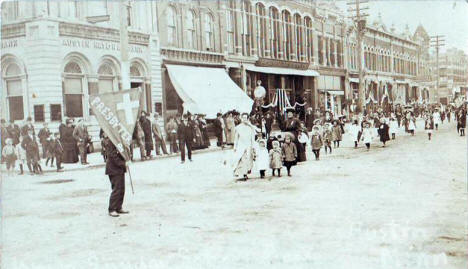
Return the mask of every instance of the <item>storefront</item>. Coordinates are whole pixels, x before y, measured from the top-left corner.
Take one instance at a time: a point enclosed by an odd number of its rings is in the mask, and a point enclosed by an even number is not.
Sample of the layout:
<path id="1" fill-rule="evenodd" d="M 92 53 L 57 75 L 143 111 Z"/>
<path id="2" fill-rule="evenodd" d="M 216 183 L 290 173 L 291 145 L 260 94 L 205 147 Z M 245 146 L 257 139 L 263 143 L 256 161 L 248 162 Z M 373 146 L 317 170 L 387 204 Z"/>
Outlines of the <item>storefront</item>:
<path id="1" fill-rule="evenodd" d="M 2 99 L 2 113 L 7 120 L 13 119 L 20 122 L 30 116 L 39 128 L 42 122 L 50 122 L 49 126 L 54 130 L 66 118 L 82 118 L 90 125 L 89 130 L 95 140 L 99 131 L 98 125 L 88 105 L 89 95 L 122 90 L 121 75 L 121 64 L 120 39 L 118 31 L 88 25 L 54 21 L 45 19 L 30 22 L 3 27 L 2 54 L 3 90 L 2 94 L 8 98 Z M 143 91 L 145 103 L 143 109 L 149 112 L 154 111 L 153 101 L 155 96 L 160 95 L 160 86 L 152 84 L 150 66 L 155 62 L 159 62 L 159 58 L 152 58 L 150 51 L 150 35 L 130 32 L 129 45 L 130 73 L 131 87 L 139 88 Z"/>
<path id="2" fill-rule="evenodd" d="M 344 115 L 343 111 L 345 108 L 344 103 L 345 99 L 345 95 L 343 78 L 339 76 L 321 75 L 318 79 L 317 93 L 318 95 L 318 107 L 324 110 L 330 110 L 335 115 Z"/>

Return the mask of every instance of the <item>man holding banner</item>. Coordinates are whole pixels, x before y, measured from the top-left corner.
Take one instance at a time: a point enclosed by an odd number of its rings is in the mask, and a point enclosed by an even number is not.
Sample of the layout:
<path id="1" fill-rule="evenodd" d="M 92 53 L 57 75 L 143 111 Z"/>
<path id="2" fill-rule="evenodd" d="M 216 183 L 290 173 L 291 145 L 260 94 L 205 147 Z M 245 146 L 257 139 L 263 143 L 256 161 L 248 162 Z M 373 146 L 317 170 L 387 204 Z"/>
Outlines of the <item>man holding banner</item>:
<path id="1" fill-rule="evenodd" d="M 109 215 L 113 217 L 117 217 L 121 214 L 126 214 L 130 212 L 124 211 L 122 207 L 125 191 L 125 174 L 128 170 L 130 177 L 130 182 L 133 189 L 130 172 L 127 164 L 130 160 L 130 145 L 132 141 L 132 135 L 136 122 L 138 114 L 139 115 L 142 102 L 142 96 L 140 88 L 101 94 L 90 96 L 90 106 L 100 126 L 111 141 L 106 148 L 107 157 L 105 174 L 108 175 L 111 183 L 112 191 L 109 202 Z"/>

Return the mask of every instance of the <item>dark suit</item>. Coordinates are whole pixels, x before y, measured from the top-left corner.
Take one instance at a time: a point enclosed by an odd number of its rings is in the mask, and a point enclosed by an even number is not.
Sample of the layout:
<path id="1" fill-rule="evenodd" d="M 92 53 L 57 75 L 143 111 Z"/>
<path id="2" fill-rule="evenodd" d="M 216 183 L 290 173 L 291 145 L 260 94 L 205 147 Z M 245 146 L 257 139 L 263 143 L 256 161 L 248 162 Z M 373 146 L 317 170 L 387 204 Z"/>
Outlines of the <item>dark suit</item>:
<path id="1" fill-rule="evenodd" d="M 54 157 L 56 158 L 56 162 L 57 170 L 61 169 L 62 168 L 61 164 L 62 162 L 62 158 L 64 151 L 63 147 L 59 139 L 57 139 L 55 140 L 50 142 L 50 148 L 52 152 Z"/>
<path id="2" fill-rule="evenodd" d="M 106 152 L 107 156 L 105 174 L 108 175 L 111 183 L 112 191 L 109 201 L 109 212 L 121 210 L 124 198 L 125 190 L 125 179 L 126 167 L 125 160 L 122 156 L 118 151 L 113 143 L 109 142 L 106 146 Z"/>
<path id="3" fill-rule="evenodd" d="M 22 136 L 26 136 L 28 135 L 28 131 L 31 130 L 32 130 L 33 134 L 33 137 L 35 137 L 35 130 L 33 125 L 31 124 L 28 124 L 24 125 L 21 129 L 21 134 Z"/>
<path id="4" fill-rule="evenodd" d="M 217 144 L 218 146 L 222 146 L 223 144 L 223 124 L 221 121 L 224 119 L 220 118 L 222 119 L 216 118 L 218 119 L 214 120 L 213 127 L 214 125 L 214 131 L 217 138 Z"/>
<path id="5" fill-rule="evenodd" d="M 182 123 L 178 126 L 177 133 L 179 141 L 179 148 L 181 152 L 181 160 L 185 162 L 185 147 L 187 147 L 188 159 L 191 160 L 192 150 L 192 144 L 194 137 L 193 131 L 193 127 L 187 122 L 187 124 Z"/>

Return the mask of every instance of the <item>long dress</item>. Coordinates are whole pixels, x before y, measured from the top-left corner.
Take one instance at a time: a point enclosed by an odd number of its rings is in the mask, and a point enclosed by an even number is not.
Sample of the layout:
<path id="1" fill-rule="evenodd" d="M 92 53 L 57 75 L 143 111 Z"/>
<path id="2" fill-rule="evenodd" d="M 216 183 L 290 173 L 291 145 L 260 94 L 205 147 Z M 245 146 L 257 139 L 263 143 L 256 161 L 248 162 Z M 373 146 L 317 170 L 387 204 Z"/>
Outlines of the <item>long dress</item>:
<path id="1" fill-rule="evenodd" d="M 253 152 L 253 148 L 255 141 L 255 137 L 256 133 L 254 127 L 248 123 L 241 123 L 235 128 L 236 134 L 234 145 L 233 154 L 234 176 L 244 176 L 250 174 L 253 166 L 254 159 Z"/>
<path id="2" fill-rule="evenodd" d="M 61 130 L 61 140 L 63 147 L 64 152 L 63 153 L 63 157 L 62 162 L 65 163 L 77 163 L 79 159 L 78 158 L 77 142 L 73 136 L 74 127 L 70 126 L 63 126 Z"/>
<path id="3" fill-rule="evenodd" d="M 235 133 L 235 123 L 233 117 L 230 117 L 228 116 L 225 121 L 226 129 L 226 144 L 231 145 L 234 143 Z"/>

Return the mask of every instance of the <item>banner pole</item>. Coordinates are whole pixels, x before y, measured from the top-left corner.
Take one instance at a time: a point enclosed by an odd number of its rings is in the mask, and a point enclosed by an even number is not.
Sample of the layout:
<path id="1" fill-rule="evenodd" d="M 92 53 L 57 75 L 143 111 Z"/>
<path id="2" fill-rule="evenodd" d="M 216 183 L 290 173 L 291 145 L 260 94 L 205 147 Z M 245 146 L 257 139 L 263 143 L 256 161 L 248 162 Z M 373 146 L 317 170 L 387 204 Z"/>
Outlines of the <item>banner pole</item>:
<path id="1" fill-rule="evenodd" d="M 133 195 L 134 193 L 134 189 L 132 179 L 130 170 L 128 165 L 126 165 L 129 176 L 129 180 L 131 185 L 132 193 Z"/>

